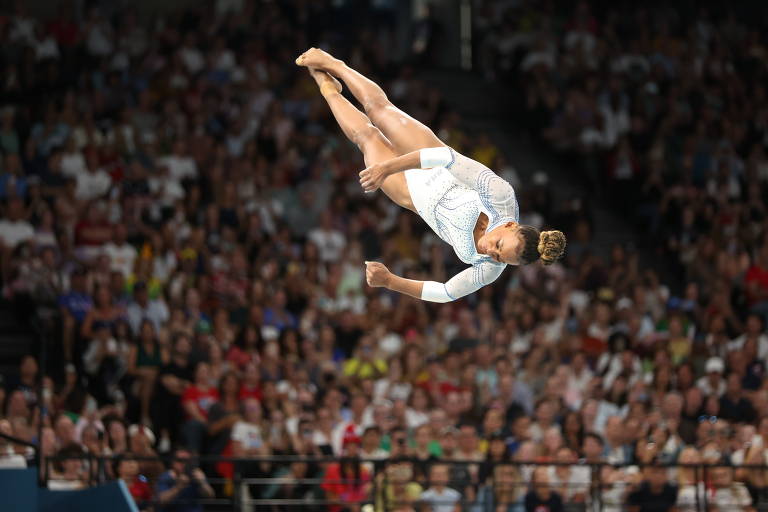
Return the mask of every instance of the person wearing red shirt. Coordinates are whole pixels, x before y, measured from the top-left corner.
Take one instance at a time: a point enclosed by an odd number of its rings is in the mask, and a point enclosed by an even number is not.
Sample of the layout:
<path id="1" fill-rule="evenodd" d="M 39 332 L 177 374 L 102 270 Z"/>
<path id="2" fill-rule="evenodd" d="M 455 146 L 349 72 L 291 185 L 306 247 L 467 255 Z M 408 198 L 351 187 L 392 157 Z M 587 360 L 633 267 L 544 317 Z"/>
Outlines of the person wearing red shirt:
<path id="1" fill-rule="evenodd" d="M 768 321 L 768 240 L 759 250 L 754 262 L 747 271 L 745 277 L 745 285 L 747 298 L 752 311 L 759 314 L 764 318 L 764 322 Z"/>
<path id="2" fill-rule="evenodd" d="M 196 365 L 194 383 L 186 388 L 182 396 L 182 406 L 188 418 L 182 428 L 182 436 L 186 444 L 185 446 L 196 453 L 201 453 L 205 436 L 209 408 L 219 400 L 219 391 L 214 387 L 210 386 L 210 365 L 205 362 L 201 362 Z"/>
<path id="3" fill-rule="evenodd" d="M 123 481 L 137 506 L 142 511 L 151 509 L 152 494 L 152 490 L 145 477 L 139 473 L 139 466 L 138 462 L 130 457 L 129 453 L 115 459 L 114 473 Z"/>
<path id="4" fill-rule="evenodd" d="M 249 398 L 253 398 L 261 402 L 263 394 L 260 384 L 260 377 L 258 369 L 254 363 L 248 363 L 245 367 L 242 381 L 239 393 L 239 400 L 242 402 Z"/>
<path id="5" fill-rule="evenodd" d="M 354 426 L 350 426 L 345 433 L 343 439 L 343 457 L 340 462 L 331 463 L 328 467 L 321 488 L 326 492 L 326 499 L 336 502 L 344 502 L 350 509 L 355 510 L 357 504 L 363 501 L 369 496 L 371 488 L 369 471 L 361 462 L 359 457 L 361 440 L 354 430 Z M 339 512 L 345 508 L 338 504 L 328 505 L 329 512 Z"/>

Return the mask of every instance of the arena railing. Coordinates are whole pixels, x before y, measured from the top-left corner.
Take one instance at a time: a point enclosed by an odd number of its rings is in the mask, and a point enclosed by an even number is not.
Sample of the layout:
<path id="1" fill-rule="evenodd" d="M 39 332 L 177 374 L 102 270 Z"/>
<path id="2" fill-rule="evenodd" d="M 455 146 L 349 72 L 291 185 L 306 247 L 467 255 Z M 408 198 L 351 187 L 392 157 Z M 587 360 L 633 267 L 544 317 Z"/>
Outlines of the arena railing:
<path id="1" fill-rule="evenodd" d="M 202 505 L 205 510 L 229 510 L 247 512 L 265 510 L 299 510 L 338 511 L 345 509 L 367 512 L 419 510 L 433 510 L 413 495 L 419 483 L 421 491 L 428 489 L 429 468 L 434 465 L 446 465 L 450 473 L 448 486 L 460 492 L 462 497 L 458 502 L 463 512 L 525 512 L 524 495 L 537 486 L 530 481 L 535 468 L 548 467 L 550 479 L 556 467 L 581 468 L 578 478 L 565 484 L 540 484 L 558 492 L 567 491 L 567 496 L 575 495 L 576 499 L 563 499 L 566 512 L 625 511 L 628 494 L 639 484 L 644 467 L 660 467 L 668 470 L 686 468 L 693 471 L 693 479 L 697 482 L 686 510 L 706 511 L 713 510 L 715 491 L 711 477 L 716 469 L 727 467 L 734 477 L 736 469 L 761 473 L 765 487 L 758 489 L 758 502 L 753 504 L 754 510 L 768 512 L 768 465 L 676 464 L 617 465 L 605 463 L 530 461 L 494 462 L 459 460 L 423 460 L 407 458 L 377 460 L 324 457 L 282 456 L 247 458 L 200 456 L 195 458 L 195 464 L 202 468 L 215 492 L 215 497 L 190 500 L 174 500 L 160 505 L 155 491 L 153 501 L 145 504 L 159 510 L 168 505 Z M 46 481 L 52 476 L 52 464 L 78 458 L 84 462 L 85 486 L 97 485 L 116 478 L 111 467 L 116 457 L 83 455 L 66 457 L 56 456 L 47 458 L 43 474 Z M 295 474 L 286 473 L 295 462 L 324 469 L 331 463 L 358 462 L 371 472 L 367 479 L 330 480 L 321 476 L 301 476 L 302 467 L 294 467 Z M 140 463 L 162 461 L 167 468 L 174 459 L 170 457 L 145 457 L 132 455 L 127 457 Z M 627 480 L 606 479 L 603 473 L 608 468 L 634 476 Z M 720 512 L 745 510 L 744 506 L 730 506 L 720 501 L 716 510 Z M 482 466 L 486 481 L 478 481 Z M 156 481 L 147 481 L 154 491 Z M 330 488 L 337 492 L 325 492 Z"/>

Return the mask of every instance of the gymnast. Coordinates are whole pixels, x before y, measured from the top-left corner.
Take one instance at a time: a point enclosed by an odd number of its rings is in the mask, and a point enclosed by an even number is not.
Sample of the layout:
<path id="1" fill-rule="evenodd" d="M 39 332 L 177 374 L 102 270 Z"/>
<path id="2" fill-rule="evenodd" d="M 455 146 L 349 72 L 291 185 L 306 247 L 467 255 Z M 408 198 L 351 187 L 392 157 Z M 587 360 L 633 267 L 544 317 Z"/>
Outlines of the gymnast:
<path id="1" fill-rule="evenodd" d="M 366 262 L 366 280 L 371 287 L 383 287 L 427 301 L 442 303 L 459 299 L 495 281 L 507 265 L 525 265 L 540 259 L 546 266 L 563 257 L 566 241 L 562 231 L 540 231 L 532 226 L 519 224 L 519 206 L 512 186 L 483 165 L 455 151 L 446 145 L 426 126 L 395 107 L 378 85 L 323 50 L 311 48 L 296 59 L 296 64 L 308 68 L 344 134 L 362 150 L 366 167 L 358 176 L 365 193 L 380 189 L 395 203 L 418 214 L 442 240 L 451 245 L 460 260 L 471 266 L 444 283 L 407 279 L 393 274 L 380 262 Z M 341 94 L 342 86 L 336 78 L 342 80 L 366 112 L 361 112 Z"/>

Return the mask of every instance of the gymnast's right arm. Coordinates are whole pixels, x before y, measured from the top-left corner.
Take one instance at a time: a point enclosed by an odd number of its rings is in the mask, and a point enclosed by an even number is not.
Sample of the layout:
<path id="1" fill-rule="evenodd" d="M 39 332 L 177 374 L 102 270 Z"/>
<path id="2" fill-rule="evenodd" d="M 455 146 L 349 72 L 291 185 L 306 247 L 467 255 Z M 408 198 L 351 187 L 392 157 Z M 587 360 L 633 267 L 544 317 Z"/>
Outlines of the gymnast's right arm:
<path id="1" fill-rule="evenodd" d="M 376 262 L 366 262 L 366 278 L 369 285 L 375 287 L 385 287 L 391 290 L 408 295 L 415 298 L 431 302 L 444 303 L 456 300 L 472 293 L 496 280 L 502 272 L 506 265 L 490 262 L 482 263 L 465 269 L 445 283 L 407 279 L 393 274 L 383 264 Z"/>
<path id="2" fill-rule="evenodd" d="M 361 185 L 366 192 L 371 192 L 379 188 L 384 180 L 389 176 L 409 169 L 443 167 L 451 173 L 458 181 L 480 193 L 490 205 L 503 208 L 510 204 L 516 204 L 514 192 L 511 185 L 482 164 L 463 155 L 446 146 L 442 146 L 418 150 L 372 165 L 359 173 Z"/>

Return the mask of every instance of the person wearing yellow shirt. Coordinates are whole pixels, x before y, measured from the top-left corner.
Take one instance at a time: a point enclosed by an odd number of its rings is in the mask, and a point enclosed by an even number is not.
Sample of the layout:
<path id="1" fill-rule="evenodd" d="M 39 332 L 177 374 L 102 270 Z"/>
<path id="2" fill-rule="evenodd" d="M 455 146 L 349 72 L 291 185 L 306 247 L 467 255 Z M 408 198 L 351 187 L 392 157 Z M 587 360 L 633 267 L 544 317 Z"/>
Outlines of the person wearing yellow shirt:
<path id="1" fill-rule="evenodd" d="M 387 364 L 385 360 L 380 358 L 375 354 L 372 339 L 363 338 L 351 358 L 344 363 L 343 370 L 345 377 L 364 380 L 367 379 L 376 379 L 386 374 L 387 370 Z"/>

